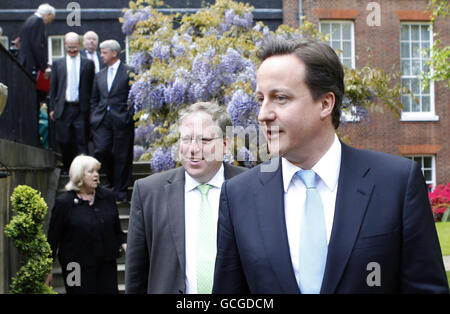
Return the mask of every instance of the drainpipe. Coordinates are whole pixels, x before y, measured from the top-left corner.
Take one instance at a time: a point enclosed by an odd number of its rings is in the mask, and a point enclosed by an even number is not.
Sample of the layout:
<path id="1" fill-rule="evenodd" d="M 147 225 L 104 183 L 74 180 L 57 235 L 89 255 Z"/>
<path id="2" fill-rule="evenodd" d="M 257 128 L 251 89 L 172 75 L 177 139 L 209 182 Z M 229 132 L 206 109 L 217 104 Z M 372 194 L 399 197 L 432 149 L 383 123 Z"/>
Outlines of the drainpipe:
<path id="1" fill-rule="evenodd" d="M 303 11 L 302 0 L 298 0 L 298 16 L 299 26 L 302 26 L 303 20 L 301 18 L 303 15 Z"/>

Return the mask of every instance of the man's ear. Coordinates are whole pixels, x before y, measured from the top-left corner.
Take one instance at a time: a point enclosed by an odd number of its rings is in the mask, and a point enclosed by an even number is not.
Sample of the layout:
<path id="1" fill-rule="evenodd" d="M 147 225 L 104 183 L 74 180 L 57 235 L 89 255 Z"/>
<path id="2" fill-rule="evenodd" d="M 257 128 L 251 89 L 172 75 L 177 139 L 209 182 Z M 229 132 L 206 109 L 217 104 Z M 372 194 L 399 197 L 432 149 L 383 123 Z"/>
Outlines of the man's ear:
<path id="1" fill-rule="evenodd" d="M 324 119 L 332 115 L 335 103 L 335 96 L 333 92 L 329 92 L 321 96 L 321 108 L 320 119 Z"/>

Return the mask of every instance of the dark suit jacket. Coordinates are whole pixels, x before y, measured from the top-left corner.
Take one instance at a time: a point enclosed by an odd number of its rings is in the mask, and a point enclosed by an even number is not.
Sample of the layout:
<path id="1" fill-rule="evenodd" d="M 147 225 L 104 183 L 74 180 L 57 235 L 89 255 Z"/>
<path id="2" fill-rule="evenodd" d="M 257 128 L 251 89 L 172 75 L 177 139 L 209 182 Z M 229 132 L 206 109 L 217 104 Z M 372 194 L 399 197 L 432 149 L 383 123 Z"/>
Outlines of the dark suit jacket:
<path id="1" fill-rule="evenodd" d="M 184 217 L 185 207 L 184 195 L 185 171 L 182 166 L 162 173 L 155 174 L 135 182 L 131 203 L 131 209 L 128 233 L 128 240 L 126 258 L 126 293 L 165 293 L 176 294 L 185 292 L 185 221 Z M 224 175 L 226 180 L 241 173 L 247 169 L 224 164 Z"/>
<path id="2" fill-rule="evenodd" d="M 67 84 L 67 68 L 66 57 L 53 61 L 52 68 L 49 109 L 55 111 L 54 118 L 57 119 L 61 117 L 64 111 L 64 107 Z M 90 100 L 95 72 L 95 67 L 93 61 L 81 56 L 80 61 L 79 96 L 80 108 L 83 113 L 88 114 L 90 107 Z"/>
<path id="3" fill-rule="evenodd" d="M 420 169 L 415 162 L 396 156 L 354 149 L 342 144 L 342 155 L 334 218 L 321 293 L 419 293 L 424 292 L 445 293 L 449 291 L 440 248 L 428 199 L 426 185 Z M 252 293 L 261 294 L 282 293 L 295 294 L 300 293 L 291 262 L 284 212 L 284 196 L 281 161 L 276 172 L 260 172 L 260 166 L 226 182 L 222 187 L 218 228 L 218 246 L 213 293 Z M 373 269 L 366 269 L 371 261 L 380 264 L 380 286 L 369 286 L 367 280 Z"/>
<path id="4" fill-rule="evenodd" d="M 48 241 L 51 247 L 54 257 L 58 254 L 61 263 L 63 268 L 68 262 L 77 262 L 82 266 L 95 265 L 100 257 L 106 261 L 116 259 L 120 244 L 126 243 L 126 235 L 122 231 L 114 196 L 112 192 L 99 186 L 96 190 L 95 200 L 92 207 L 89 206 L 87 201 L 80 201 L 74 191 L 65 192 L 56 199 L 54 207 L 52 211 L 48 233 Z M 78 204 L 75 203 L 74 199 L 78 199 Z"/>
<path id="5" fill-rule="evenodd" d="M 107 111 L 108 106 L 110 109 L 110 113 L 116 126 L 128 126 L 133 123 L 134 109 L 133 104 L 128 102 L 128 94 L 130 89 L 129 80 L 130 80 L 129 73 L 132 69 L 122 62 L 121 62 L 117 70 L 113 83 L 109 92 L 107 86 L 107 72 L 108 68 L 106 67 L 95 75 L 94 84 L 91 99 L 91 108 L 90 123 L 94 129 L 98 128 L 102 121 Z"/>
<path id="6" fill-rule="evenodd" d="M 48 55 L 48 50 L 47 37 L 45 31 L 45 26 L 43 20 L 34 14 L 33 13 L 24 23 L 20 32 L 20 48 L 18 57 L 20 64 L 22 64 L 29 73 L 32 73 L 33 69 L 44 71 L 47 66 L 48 60 L 47 53 Z"/>

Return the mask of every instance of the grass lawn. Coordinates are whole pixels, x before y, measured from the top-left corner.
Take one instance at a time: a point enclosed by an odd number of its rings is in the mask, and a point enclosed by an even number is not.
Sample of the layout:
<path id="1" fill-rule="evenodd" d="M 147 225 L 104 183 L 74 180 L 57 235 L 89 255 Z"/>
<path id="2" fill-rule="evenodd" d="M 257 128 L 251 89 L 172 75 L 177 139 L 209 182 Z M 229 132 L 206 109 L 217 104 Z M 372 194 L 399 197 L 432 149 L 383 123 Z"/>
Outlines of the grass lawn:
<path id="1" fill-rule="evenodd" d="M 450 222 L 438 222 L 435 224 L 438 235 L 441 247 L 442 255 L 450 255 Z M 449 273 L 446 274 L 449 275 Z"/>

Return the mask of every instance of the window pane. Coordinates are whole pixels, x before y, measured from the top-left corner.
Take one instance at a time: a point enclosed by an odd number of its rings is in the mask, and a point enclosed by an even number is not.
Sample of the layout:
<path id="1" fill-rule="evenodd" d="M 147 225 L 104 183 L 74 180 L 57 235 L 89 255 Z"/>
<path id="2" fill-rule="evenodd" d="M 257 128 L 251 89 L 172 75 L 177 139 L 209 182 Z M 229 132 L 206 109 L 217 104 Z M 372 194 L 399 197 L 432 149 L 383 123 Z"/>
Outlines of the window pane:
<path id="1" fill-rule="evenodd" d="M 352 60 L 350 58 L 346 58 L 343 60 L 343 64 L 350 68 L 352 68 Z"/>
<path id="2" fill-rule="evenodd" d="M 429 31 L 430 26 L 428 25 L 422 25 L 421 28 L 421 40 L 424 41 L 429 41 L 430 39 L 430 29 Z"/>
<path id="3" fill-rule="evenodd" d="M 340 41 L 333 41 L 332 40 L 331 45 L 334 50 L 341 49 Z"/>
<path id="4" fill-rule="evenodd" d="M 412 63 L 412 75 L 419 75 L 421 72 L 422 71 L 421 64 L 420 60 L 413 60 Z"/>
<path id="5" fill-rule="evenodd" d="M 419 25 L 411 25 L 411 40 L 419 40 Z"/>
<path id="6" fill-rule="evenodd" d="M 409 25 L 402 25 L 401 28 L 401 40 L 409 40 Z"/>
<path id="7" fill-rule="evenodd" d="M 328 23 L 322 23 L 320 24 L 321 28 L 321 32 L 325 35 L 329 34 L 330 32 L 330 24 Z"/>
<path id="8" fill-rule="evenodd" d="M 420 83 L 418 79 L 411 79 L 411 91 L 412 91 L 414 95 L 419 94 L 420 94 Z"/>
<path id="9" fill-rule="evenodd" d="M 430 44 L 427 42 L 424 43 L 423 41 L 421 48 L 422 47 L 423 52 L 422 56 L 424 55 L 426 58 L 430 57 L 430 52 L 426 50 L 430 48 Z"/>
<path id="10" fill-rule="evenodd" d="M 412 45 L 412 56 L 413 58 L 417 58 L 421 57 L 420 48 L 420 47 L 419 43 L 414 43 L 414 42 L 410 45 Z"/>
<path id="11" fill-rule="evenodd" d="M 411 112 L 411 100 L 410 96 L 402 96 L 402 103 L 404 107 L 403 111 L 406 112 Z"/>
<path id="12" fill-rule="evenodd" d="M 352 53 L 351 55 L 352 46 L 351 48 L 351 42 L 343 42 L 343 53 L 344 57 L 348 58 L 351 57 Z"/>
<path id="13" fill-rule="evenodd" d="M 401 63 L 401 67 L 402 75 L 407 76 L 411 75 L 410 70 L 410 61 L 408 60 L 402 60 Z"/>
<path id="14" fill-rule="evenodd" d="M 334 39 L 338 39 L 338 41 L 341 37 L 340 26 L 340 24 L 332 24 L 332 38 Z"/>
<path id="15" fill-rule="evenodd" d="M 55 57 L 62 56 L 61 44 L 61 40 L 59 39 L 52 39 L 52 56 Z"/>
<path id="16" fill-rule="evenodd" d="M 432 181 L 432 171 L 430 170 L 424 170 L 423 173 L 426 181 L 429 182 L 427 181 Z"/>
<path id="17" fill-rule="evenodd" d="M 430 168 L 430 169 L 432 168 L 432 164 L 431 162 L 432 158 L 430 157 L 424 157 L 424 168 Z"/>
<path id="18" fill-rule="evenodd" d="M 415 99 L 412 99 L 412 110 L 410 111 L 414 112 L 418 112 L 422 111 L 420 109 L 420 96 L 419 99 L 418 98 L 416 102 Z"/>
<path id="19" fill-rule="evenodd" d="M 346 23 L 342 25 L 342 36 L 344 40 L 351 40 L 351 24 Z"/>
<path id="20" fill-rule="evenodd" d="M 410 47 L 409 43 L 401 43 L 401 57 L 404 58 L 409 58 L 410 56 Z"/>
<path id="21" fill-rule="evenodd" d="M 420 168 L 422 168 L 422 158 L 420 157 L 415 156 L 417 157 L 413 157 L 413 160 L 417 162 Z"/>
<path id="22" fill-rule="evenodd" d="M 430 96 L 422 96 L 422 112 L 429 112 L 431 111 L 430 104 Z"/>

